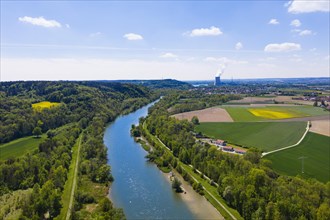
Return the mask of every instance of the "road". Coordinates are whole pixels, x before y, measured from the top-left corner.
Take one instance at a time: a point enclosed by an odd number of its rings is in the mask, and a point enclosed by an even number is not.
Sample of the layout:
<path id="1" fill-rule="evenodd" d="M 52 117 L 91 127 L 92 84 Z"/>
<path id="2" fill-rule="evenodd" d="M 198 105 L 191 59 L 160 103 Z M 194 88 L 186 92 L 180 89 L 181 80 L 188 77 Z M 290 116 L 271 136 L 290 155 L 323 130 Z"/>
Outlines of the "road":
<path id="1" fill-rule="evenodd" d="M 262 157 L 263 157 L 269 154 L 284 150 L 294 147 L 300 144 L 307 134 L 309 130 L 310 126 L 310 121 L 307 122 L 306 130 L 302 137 L 301 138 L 296 144 L 285 147 L 275 150 L 268 152 L 266 152 L 262 153 Z"/>

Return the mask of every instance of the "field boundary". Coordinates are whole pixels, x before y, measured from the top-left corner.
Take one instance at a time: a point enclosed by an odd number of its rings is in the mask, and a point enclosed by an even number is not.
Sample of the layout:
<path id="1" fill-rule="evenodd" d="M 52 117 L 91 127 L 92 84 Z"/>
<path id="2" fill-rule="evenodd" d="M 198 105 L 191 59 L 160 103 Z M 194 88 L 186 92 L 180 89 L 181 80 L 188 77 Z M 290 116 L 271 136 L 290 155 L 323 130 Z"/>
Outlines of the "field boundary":
<path id="1" fill-rule="evenodd" d="M 275 150 L 268 152 L 266 152 L 262 153 L 262 157 L 263 157 L 270 154 L 280 151 L 292 148 L 298 146 L 303 140 L 307 134 L 309 130 L 310 126 L 310 121 L 308 121 L 307 124 L 305 133 L 303 135 L 299 141 L 295 144 L 285 147 Z"/>

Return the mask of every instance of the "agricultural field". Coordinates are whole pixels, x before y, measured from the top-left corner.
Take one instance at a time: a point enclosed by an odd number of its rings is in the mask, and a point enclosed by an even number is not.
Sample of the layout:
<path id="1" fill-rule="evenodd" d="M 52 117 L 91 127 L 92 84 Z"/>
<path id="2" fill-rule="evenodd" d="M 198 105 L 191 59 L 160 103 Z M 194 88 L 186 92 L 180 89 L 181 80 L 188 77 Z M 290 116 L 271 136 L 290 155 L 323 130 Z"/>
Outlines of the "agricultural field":
<path id="1" fill-rule="evenodd" d="M 277 120 L 293 118 L 300 118 L 304 117 L 317 116 L 330 115 L 330 112 L 323 110 L 322 108 L 310 106 L 269 106 L 259 107 L 247 105 L 245 107 L 241 106 L 237 107 L 238 106 L 226 106 L 225 108 L 228 112 L 235 122 L 249 122 L 258 121 L 273 120 Z"/>
<path id="2" fill-rule="evenodd" d="M 275 170 L 281 174 L 289 175 L 293 176 L 298 175 L 308 178 L 315 178 L 320 181 L 325 182 L 330 181 L 330 137 L 310 132 L 309 132 L 301 143 L 301 144 L 296 147 L 281 151 L 270 154 L 264 157 L 265 158 L 272 161 L 272 166 Z M 304 162 L 304 168 L 304 173 L 302 173 L 302 162 Z M 302 159 L 298 159 L 304 156 L 304 161 Z"/>
<path id="3" fill-rule="evenodd" d="M 180 120 L 185 119 L 191 121 L 191 120 L 193 116 L 197 116 L 200 122 L 233 122 L 233 120 L 225 109 L 217 107 L 211 107 L 213 108 L 209 108 L 201 110 L 186 112 L 173 115 L 173 117 L 174 117 Z"/>
<path id="4" fill-rule="evenodd" d="M 39 144 L 46 138 L 45 134 L 40 137 L 41 138 L 36 138 L 32 136 L 22 138 L 0 145 L 0 160 L 4 160 L 9 158 L 11 157 L 15 157 L 15 158 L 23 155 L 26 153 L 38 148 Z"/>
<path id="5" fill-rule="evenodd" d="M 196 128 L 196 132 L 201 132 L 206 135 L 213 138 L 225 140 L 236 145 L 248 147 L 256 147 L 266 152 L 274 150 L 288 146 L 297 143 L 302 136 L 306 130 L 307 122 L 284 122 L 280 123 L 276 122 L 252 122 L 218 123 L 207 122 L 205 123 L 200 123 Z"/>
<path id="6" fill-rule="evenodd" d="M 328 120 L 315 120 L 311 121 L 311 125 L 310 131 L 316 133 L 328 136 L 330 137 L 330 118 L 329 116 Z"/>
<path id="7" fill-rule="evenodd" d="M 40 111 L 46 108 L 56 107 L 60 105 L 61 105 L 61 103 L 55 102 L 44 101 L 42 102 L 32 104 L 32 108 L 37 111 Z"/>

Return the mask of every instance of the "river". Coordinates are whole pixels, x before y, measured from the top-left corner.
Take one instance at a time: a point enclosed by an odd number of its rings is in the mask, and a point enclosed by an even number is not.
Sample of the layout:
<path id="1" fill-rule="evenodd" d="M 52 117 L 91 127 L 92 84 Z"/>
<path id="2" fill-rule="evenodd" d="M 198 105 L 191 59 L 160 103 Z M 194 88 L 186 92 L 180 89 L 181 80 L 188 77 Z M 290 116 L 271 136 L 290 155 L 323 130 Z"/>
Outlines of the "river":
<path id="1" fill-rule="evenodd" d="M 116 207 L 123 209 L 127 219 L 196 219 L 196 216 L 178 194 L 173 191 L 169 182 L 157 167 L 152 163 L 147 162 L 145 158 L 147 154 L 139 144 L 135 143 L 134 139 L 130 136 L 130 129 L 132 124 L 138 124 L 138 119 L 143 116 L 146 116 L 148 108 L 155 103 L 152 103 L 130 114 L 118 117 L 115 121 L 106 128 L 104 136 L 104 142 L 108 149 L 108 157 L 109 161 L 115 181 L 111 184 L 110 197 Z"/>

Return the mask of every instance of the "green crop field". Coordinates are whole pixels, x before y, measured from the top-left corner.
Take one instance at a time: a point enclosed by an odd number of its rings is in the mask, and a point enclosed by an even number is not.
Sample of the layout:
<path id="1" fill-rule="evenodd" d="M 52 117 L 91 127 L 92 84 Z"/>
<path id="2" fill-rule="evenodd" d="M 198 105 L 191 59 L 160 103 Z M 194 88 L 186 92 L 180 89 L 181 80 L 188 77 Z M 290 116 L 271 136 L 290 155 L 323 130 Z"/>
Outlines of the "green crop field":
<path id="1" fill-rule="evenodd" d="M 304 177 L 310 177 L 318 179 L 320 181 L 325 182 L 330 181 L 330 137 L 325 136 L 318 134 L 309 132 L 306 136 L 304 140 L 296 147 L 289 149 L 273 153 L 265 156 L 265 158 L 272 161 L 272 167 L 278 172 L 282 174 L 290 175 L 294 176 L 299 174 Z M 302 173 L 302 162 L 301 157 L 305 157 L 304 160 L 304 173 Z"/>
<path id="2" fill-rule="evenodd" d="M 307 122 L 280 122 L 282 123 L 274 122 L 237 122 L 233 123 L 229 122 L 205 122 L 207 123 L 202 123 L 196 127 L 196 132 L 201 132 L 207 136 L 228 141 L 230 143 L 247 147 L 256 147 L 264 151 L 269 151 L 281 148 L 297 143 L 304 133 L 306 128 Z"/>
<path id="3" fill-rule="evenodd" d="M 233 107 L 225 107 L 226 110 L 234 121 L 237 122 L 246 122 L 261 121 L 262 119 L 254 115 L 250 112 L 248 111 L 246 107 L 235 107 L 233 104 Z"/>
<path id="4" fill-rule="evenodd" d="M 280 116 L 277 118 L 258 117 L 251 112 L 255 111 L 259 111 L 257 110 L 264 111 L 275 112 L 280 112 L 288 115 L 288 117 L 283 117 L 283 118 L 306 117 L 311 116 L 328 115 L 330 114 L 329 112 L 322 109 L 322 108 L 310 106 L 271 106 L 263 107 L 253 106 L 247 105 L 246 107 L 238 106 L 240 107 L 236 106 L 232 105 L 234 106 L 228 106 L 224 107 L 236 123 L 237 122 L 247 122 L 262 121 L 274 119 L 275 120 L 282 119 Z"/>
<path id="5" fill-rule="evenodd" d="M 9 158 L 10 157 L 18 157 L 28 152 L 38 148 L 39 144 L 46 138 L 45 134 L 40 137 L 41 138 L 36 138 L 32 136 L 22 138 L 0 145 L 0 160 L 4 160 Z"/>

